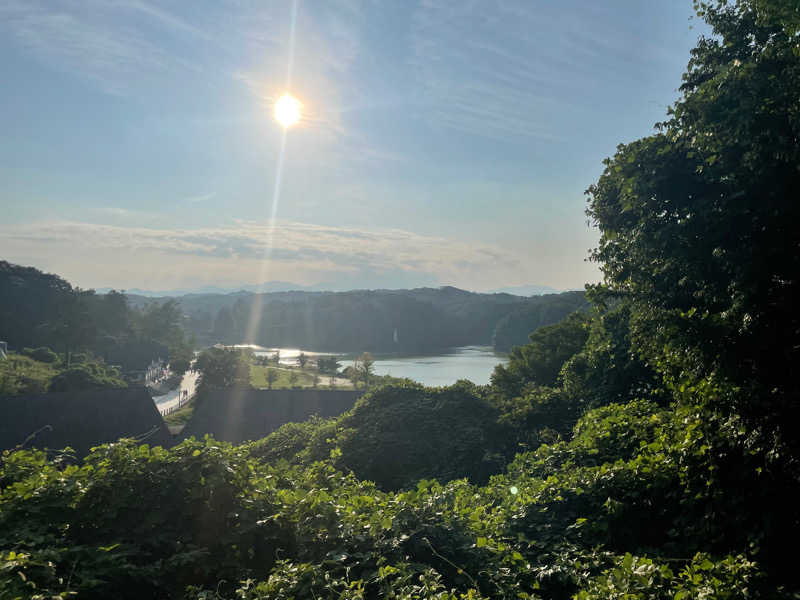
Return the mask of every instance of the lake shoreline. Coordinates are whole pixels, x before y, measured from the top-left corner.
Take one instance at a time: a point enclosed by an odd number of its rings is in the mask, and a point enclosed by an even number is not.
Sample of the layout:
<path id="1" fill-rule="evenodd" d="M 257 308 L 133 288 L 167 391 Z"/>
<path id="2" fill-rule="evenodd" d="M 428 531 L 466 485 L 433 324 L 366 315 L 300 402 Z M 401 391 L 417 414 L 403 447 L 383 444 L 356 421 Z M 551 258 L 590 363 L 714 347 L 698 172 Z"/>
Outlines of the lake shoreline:
<path id="1" fill-rule="evenodd" d="M 465 379 L 479 385 L 488 384 L 495 365 L 507 363 L 508 354 L 495 352 L 491 346 L 470 345 L 466 346 L 445 348 L 429 353 L 373 353 L 375 374 L 411 379 L 428 386 L 442 386 L 451 385 L 459 380 Z M 300 352 L 309 357 L 336 355 L 344 363 L 356 360 L 358 353 L 322 352 L 298 348 L 268 348 L 252 344 L 238 344 L 225 346 L 229 348 L 250 349 L 258 356 L 271 356 L 280 351 L 280 365 L 295 365 Z"/>

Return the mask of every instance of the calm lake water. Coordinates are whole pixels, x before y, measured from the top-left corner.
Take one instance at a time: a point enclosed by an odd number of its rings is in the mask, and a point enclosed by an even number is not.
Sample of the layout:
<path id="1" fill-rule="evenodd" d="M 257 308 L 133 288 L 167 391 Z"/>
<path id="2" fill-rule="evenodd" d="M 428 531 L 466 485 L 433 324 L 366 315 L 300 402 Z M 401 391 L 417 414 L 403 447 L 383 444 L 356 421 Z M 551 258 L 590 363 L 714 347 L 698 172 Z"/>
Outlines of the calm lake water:
<path id="1" fill-rule="evenodd" d="M 428 386 L 439 386 L 450 385 L 461 379 L 466 379 L 478 384 L 488 384 L 495 365 L 507 362 L 506 355 L 497 353 L 489 346 L 468 346 L 451 349 L 440 354 L 407 356 L 389 355 L 375 355 L 375 373 L 381 375 L 389 375 L 408 378 Z M 250 345 L 256 355 L 273 355 L 276 350 L 280 351 L 280 363 L 295 365 L 297 357 L 301 351 L 310 356 L 333 353 L 317 353 L 296 348 L 265 348 Z M 352 364 L 353 356 L 343 354 L 341 361 L 342 368 Z"/>

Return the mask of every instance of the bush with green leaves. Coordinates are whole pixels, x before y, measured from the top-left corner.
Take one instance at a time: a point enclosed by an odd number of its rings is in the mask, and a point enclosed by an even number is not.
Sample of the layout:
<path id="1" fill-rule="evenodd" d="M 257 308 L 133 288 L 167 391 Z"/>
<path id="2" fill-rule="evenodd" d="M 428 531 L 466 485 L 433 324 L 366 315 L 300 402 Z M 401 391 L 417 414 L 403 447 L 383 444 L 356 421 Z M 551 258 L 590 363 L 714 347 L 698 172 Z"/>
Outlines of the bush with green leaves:
<path id="1" fill-rule="evenodd" d="M 37 361 L 50 364 L 58 361 L 58 355 L 49 348 L 47 347 L 40 347 L 36 348 L 24 348 L 21 353 Z"/>
<path id="2" fill-rule="evenodd" d="M 378 435 L 391 432 L 378 415 L 394 404 L 396 409 L 441 404 L 452 428 L 476 426 L 475 414 L 449 412 L 448 406 L 475 406 L 476 395 L 467 404 L 457 402 L 455 391 L 469 396 L 470 389 L 386 388 L 373 406 L 367 401 L 345 418 L 371 436 L 362 448 L 353 448 L 355 427 L 344 427 L 340 420 L 318 420 L 278 430 L 271 438 L 237 447 L 211 440 L 187 441 L 169 451 L 125 442 L 96 448 L 81 464 L 70 464 L 36 451 L 5 452 L 0 470 L 0 548 L 10 597 L 75 592 L 82 598 L 120 597 L 208 598 L 219 592 L 223 598 L 376 598 L 385 597 L 454 598 L 505 597 L 528 598 L 615 597 L 651 591 L 654 597 L 710 591 L 737 599 L 745 588 L 753 597 L 777 586 L 775 573 L 766 574 L 755 561 L 748 536 L 718 535 L 727 525 L 708 517 L 720 498 L 697 488 L 696 473 L 707 466 L 698 413 L 666 410 L 644 400 L 588 411 L 578 422 L 573 437 L 521 455 L 483 486 L 456 479 L 444 484 L 428 479 L 390 493 L 346 470 L 346 459 L 368 470 L 378 463 L 358 463 L 370 451 L 385 459 L 392 452 L 409 452 L 400 439 Z M 452 461 L 483 460 L 455 444 L 455 437 L 449 442 Z M 291 465 L 288 459 L 299 450 L 305 464 Z M 436 454 L 426 463 L 429 469 L 443 468 Z M 314 463 L 311 451 L 329 455 Z"/>
<path id="3" fill-rule="evenodd" d="M 575 596 L 575 600 L 691 600 L 705 598 L 723 600 L 747 600 L 756 597 L 752 579 L 759 577 L 754 563 L 743 556 L 729 556 L 715 562 L 706 555 L 698 553 L 676 573 L 665 563 L 627 553 L 615 561 L 615 565 L 590 580 L 587 586 Z"/>
<path id="4" fill-rule="evenodd" d="M 53 377 L 48 386 L 48 392 L 65 392 L 79 390 L 112 389 L 128 387 L 126 382 L 122 378 L 118 370 L 96 362 L 84 362 L 70 367 Z"/>
<path id="5" fill-rule="evenodd" d="M 40 362 L 22 354 L 10 353 L 0 362 L 0 396 L 8 395 L 37 394 L 45 392 L 51 380 L 58 372 L 57 364 Z"/>
<path id="6" fill-rule="evenodd" d="M 443 481 L 464 477 L 476 482 L 486 481 L 489 476 L 502 468 L 503 460 L 493 452 L 505 439 L 503 426 L 497 423 L 497 411 L 479 395 L 477 389 L 467 381 L 447 387 L 428 388 L 412 383 L 386 385 L 364 395 L 351 410 L 336 421 L 334 430 L 329 437 L 315 436 L 310 441 L 310 460 L 326 459 L 335 449 L 337 466 L 355 473 L 358 477 L 374 481 L 383 489 L 398 489 L 412 485 L 422 479 L 436 479 Z"/>

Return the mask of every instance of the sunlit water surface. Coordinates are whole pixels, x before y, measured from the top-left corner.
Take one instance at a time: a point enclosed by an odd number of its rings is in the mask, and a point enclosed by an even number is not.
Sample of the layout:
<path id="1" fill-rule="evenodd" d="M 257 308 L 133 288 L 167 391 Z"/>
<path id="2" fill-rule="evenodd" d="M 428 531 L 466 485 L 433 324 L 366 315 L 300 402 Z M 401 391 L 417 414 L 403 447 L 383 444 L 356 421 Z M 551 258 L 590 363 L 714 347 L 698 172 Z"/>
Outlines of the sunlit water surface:
<path id="1" fill-rule="evenodd" d="M 428 386 L 439 386 L 450 385 L 461 379 L 466 379 L 477 384 L 488 384 L 494 367 L 498 364 L 504 364 L 508 361 L 505 355 L 494 352 L 490 346 L 465 346 L 451 349 L 440 354 L 407 356 L 391 355 L 375 355 L 375 373 L 381 375 L 389 375 L 408 378 Z M 323 354 L 335 354 L 309 351 L 297 348 L 266 348 L 258 346 L 245 346 L 252 349 L 256 355 L 272 356 L 276 351 L 280 351 L 280 363 L 287 365 L 296 365 L 298 355 L 302 352 L 311 357 Z M 352 364 L 352 355 L 340 354 L 342 368 Z"/>

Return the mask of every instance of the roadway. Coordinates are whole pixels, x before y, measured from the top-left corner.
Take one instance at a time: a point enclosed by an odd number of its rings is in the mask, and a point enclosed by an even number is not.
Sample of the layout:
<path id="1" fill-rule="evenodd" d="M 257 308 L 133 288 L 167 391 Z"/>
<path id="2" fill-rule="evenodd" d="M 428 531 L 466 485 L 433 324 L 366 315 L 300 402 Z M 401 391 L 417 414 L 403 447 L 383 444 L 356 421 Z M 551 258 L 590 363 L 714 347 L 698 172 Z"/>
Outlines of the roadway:
<path id="1" fill-rule="evenodd" d="M 188 392 L 187 397 L 190 398 L 194 396 L 196 389 L 197 382 L 199 378 L 199 372 L 187 371 L 183 376 L 181 383 L 177 388 L 165 394 L 152 397 L 157 408 L 162 414 L 171 409 L 179 405 L 181 396 L 184 390 Z"/>

